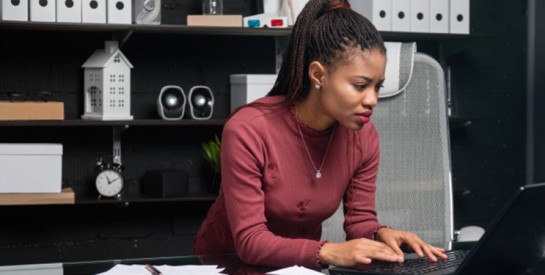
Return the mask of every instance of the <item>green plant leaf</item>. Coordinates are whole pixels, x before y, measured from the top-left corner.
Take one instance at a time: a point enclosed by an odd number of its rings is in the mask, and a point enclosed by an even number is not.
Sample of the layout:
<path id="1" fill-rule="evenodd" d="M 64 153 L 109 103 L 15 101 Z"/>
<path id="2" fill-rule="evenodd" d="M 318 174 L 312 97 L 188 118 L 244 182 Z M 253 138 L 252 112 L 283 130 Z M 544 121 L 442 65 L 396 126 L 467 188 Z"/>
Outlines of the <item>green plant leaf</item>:
<path id="1" fill-rule="evenodd" d="M 207 142 L 202 143 L 202 147 L 203 149 L 202 154 L 205 159 L 214 171 L 219 173 L 221 169 L 220 168 L 220 156 L 221 142 L 218 136 L 216 134 L 214 138 L 214 139 L 211 140 Z"/>

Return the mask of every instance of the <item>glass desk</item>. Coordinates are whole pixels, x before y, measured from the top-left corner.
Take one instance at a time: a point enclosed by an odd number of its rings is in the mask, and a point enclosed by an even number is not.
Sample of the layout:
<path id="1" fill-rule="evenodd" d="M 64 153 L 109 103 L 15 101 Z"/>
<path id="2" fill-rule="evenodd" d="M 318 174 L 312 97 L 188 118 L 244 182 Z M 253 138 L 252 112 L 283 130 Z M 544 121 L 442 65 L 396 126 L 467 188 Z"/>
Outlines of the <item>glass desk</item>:
<path id="1" fill-rule="evenodd" d="M 116 265 L 121 264 L 129 265 L 136 264 L 169 265 L 175 266 L 184 265 L 216 265 L 225 269 L 222 273 L 233 275 L 257 275 L 266 273 L 281 268 L 249 265 L 242 262 L 236 254 L 228 254 L 224 255 L 198 256 L 193 255 L 187 256 L 148 258 L 116 260 L 93 261 L 77 262 L 71 262 L 48 264 L 10 266 L 18 269 L 15 274 L 31 274 L 36 275 L 46 274 L 51 275 L 55 274 L 64 275 L 83 275 L 96 274 L 108 271 Z M 531 268 L 520 273 L 526 275 L 537 274 L 545 274 L 545 257 L 540 260 Z M 452 249 L 470 249 L 475 243 L 453 243 Z M 4 266 L 0 266 L 0 275 L 14 274 L 13 269 L 6 270 Z M 328 274 L 328 270 L 322 270 L 323 273 Z M 44 267 L 50 268 L 46 271 Z M 32 272 L 28 271 L 33 268 Z"/>
<path id="2" fill-rule="evenodd" d="M 171 265 L 175 266 L 182 265 L 216 265 L 219 267 L 223 267 L 226 269 L 222 273 L 233 275 L 240 274 L 264 274 L 270 271 L 276 270 L 280 268 L 247 265 L 242 262 L 236 254 L 227 254 L 226 255 L 208 256 L 187 256 L 171 257 L 149 258 L 135 259 L 102 261 L 82 262 L 70 262 L 62 264 L 63 274 L 66 275 L 86 275 L 104 272 L 112 268 L 117 264 L 134 264 Z"/>

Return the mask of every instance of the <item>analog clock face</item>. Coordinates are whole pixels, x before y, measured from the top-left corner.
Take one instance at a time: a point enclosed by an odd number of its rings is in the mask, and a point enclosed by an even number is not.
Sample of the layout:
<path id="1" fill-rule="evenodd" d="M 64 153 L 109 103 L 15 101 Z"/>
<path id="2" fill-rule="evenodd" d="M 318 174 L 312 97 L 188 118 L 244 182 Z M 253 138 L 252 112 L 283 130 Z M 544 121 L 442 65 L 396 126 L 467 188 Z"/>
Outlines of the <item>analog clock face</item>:
<path id="1" fill-rule="evenodd" d="M 118 171 L 109 169 L 100 172 L 96 178 L 96 188 L 100 195 L 107 197 L 113 197 L 117 195 L 122 191 L 123 187 L 123 177 Z"/>

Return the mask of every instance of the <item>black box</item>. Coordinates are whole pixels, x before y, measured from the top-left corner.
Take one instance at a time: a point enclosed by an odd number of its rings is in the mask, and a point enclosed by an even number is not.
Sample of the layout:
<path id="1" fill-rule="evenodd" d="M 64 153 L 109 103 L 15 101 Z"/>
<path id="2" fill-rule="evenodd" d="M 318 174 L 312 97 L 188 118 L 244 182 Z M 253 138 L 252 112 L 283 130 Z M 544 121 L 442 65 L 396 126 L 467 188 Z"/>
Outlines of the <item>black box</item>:
<path id="1" fill-rule="evenodd" d="M 145 195 L 155 197 L 160 197 L 164 198 L 171 197 L 182 197 L 187 196 L 188 192 L 188 175 L 185 171 L 170 169 L 166 169 L 164 170 L 153 170 L 147 171 L 144 177 L 143 181 L 142 190 Z"/>

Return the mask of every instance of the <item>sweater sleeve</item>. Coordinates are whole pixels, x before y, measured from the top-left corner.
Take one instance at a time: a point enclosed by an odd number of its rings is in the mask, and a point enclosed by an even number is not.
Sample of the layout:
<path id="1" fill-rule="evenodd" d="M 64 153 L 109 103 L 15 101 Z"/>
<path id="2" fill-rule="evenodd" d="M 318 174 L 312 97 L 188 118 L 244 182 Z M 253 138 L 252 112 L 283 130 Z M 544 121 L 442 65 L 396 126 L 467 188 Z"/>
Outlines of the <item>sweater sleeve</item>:
<path id="1" fill-rule="evenodd" d="M 379 228 L 383 227 L 378 223 L 375 202 L 376 181 L 378 171 L 380 154 L 379 137 L 374 125 L 368 124 L 368 128 L 363 137 L 360 137 L 354 142 L 361 143 L 356 146 L 361 156 L 364 156 L 361 164 L 355 173 L 349 185 L 346 193 L 344 202 L 345 212 L 345 230 L 347 235 L 347 239 L 363 238 L 374 239 L 375 235 Z"/>
<path id="2" fill-rule="evenodd" d="M 320 242 L 306 239 L 290 239 L 281 237 L 274 234 L 267 228 L 267 219 L 265 215 L 265 195 L 262 185 L 262 177 L 266 150 L 258 130 L 253 128 L 245 122 L 231 119 L 223 130 L 221 151 L 222 185 L 225 198 L 226 211 L 236 251 L 243 262 L 251 264 L 283 267 L 284 266 L 301 265 L 311 268 L 317 268 L 316 254 L 320 248 Z"/>

